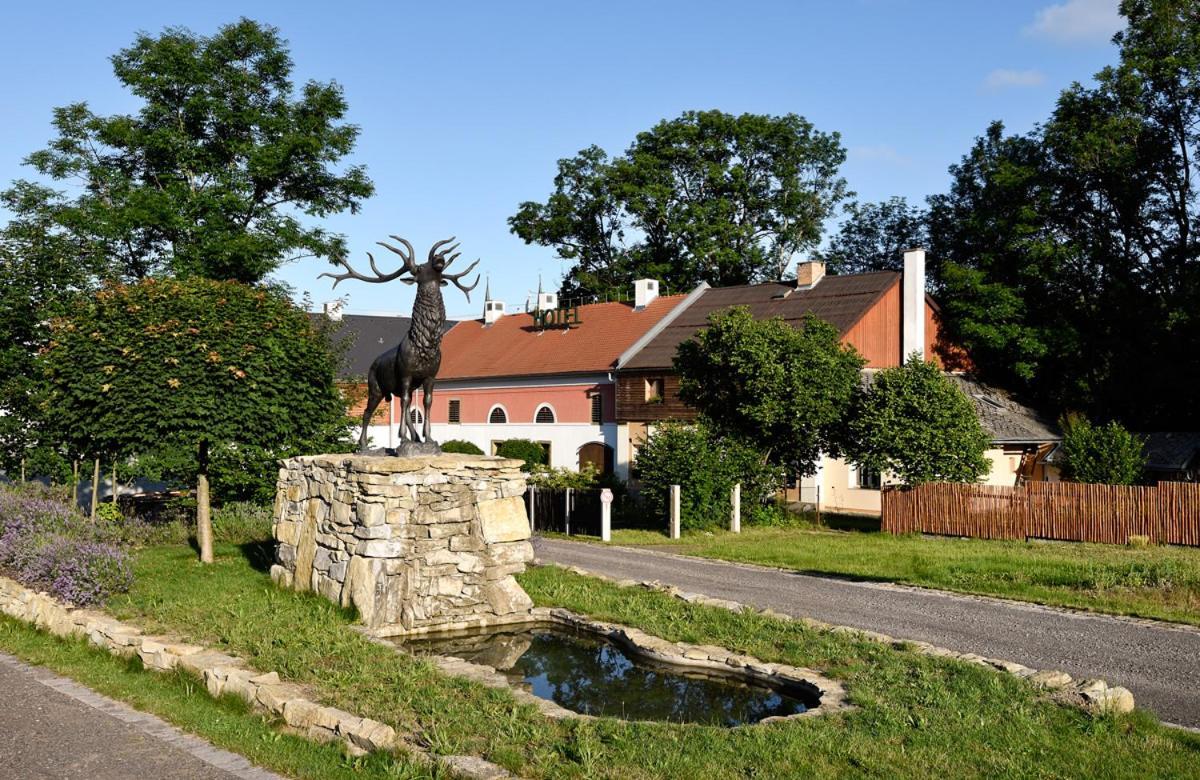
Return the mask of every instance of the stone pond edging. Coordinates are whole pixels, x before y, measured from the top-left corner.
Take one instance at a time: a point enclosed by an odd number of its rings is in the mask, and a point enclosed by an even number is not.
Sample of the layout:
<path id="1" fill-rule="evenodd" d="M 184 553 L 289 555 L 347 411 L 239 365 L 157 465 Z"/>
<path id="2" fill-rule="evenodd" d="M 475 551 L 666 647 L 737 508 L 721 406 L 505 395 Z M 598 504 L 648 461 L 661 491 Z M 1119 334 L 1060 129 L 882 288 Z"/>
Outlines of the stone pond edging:
<path id="1" fill-rule="evenodd" d="M 539 607 L 534 609 L 524 624 L 509 624 L 515 630 L 553 625 L 579 630 L 607 639 L 636 656 L 668 665 L 716 673 L 724 677 L 771 687 L 800 688 L 820 698 L 820 706 L 794 715 L 772 717 L 734 728 L 753 728 L 759 725 L 836 713 L 850 709 L 843 686 L 815 670 L 767 662 L 717 646 L 671 642 L 632 627 L 595 620 L 560 608 Z M 519 701 L 534 705 L 546 716 L 558 719 L 568 718 L 589 720 L 595 717 L 566 709 L 552 701 L 540 698 L 510 682 L 506 676 L 491 666 L 444 655 L 423 656 L 445 673 L 465 677 L 488 687 L 509 689 Z M 403 641 L 396 645 L 375 634 L 376 642 L 403 650 Z"/>
<path id="2" fill-rule="evenodd" d="M 166 672 L 180 668 L 202 679 L 209 694 L 215 698 L 223 694 L 237 696 L 256 708 L 277 715 L 290 727 L 319 742 L 342 741 L 350 754 L 361 755 L 372 751 L 400 749 L 417 758 L 440 764 L 451 776 L 480 780 L 514 777 L 501 767 L 474 756 L 439 756 L 428 753 L 399 735 L 391 726 L 313 701 L 303 686 L 282 681 L 276 672 L 263 673 L 249 668 L 241 658 L 161 636 L 147 636 L 140 630 L 97 611 L 66 606 L 44 592 L 35 591 L 0 575 L 0 612 L 60 637 L 83 637 L 95 646 L 122 657 L 138 656 L 147 669 Z"/>
<path id="3" fill-rule="evenodd" d="M 760 609 L 735 601 L 684 591 L 674 586 L 657 581 L 641 581 L 617 578 L 576 566 L 561 566 L 552 563 L 534 561 L 540 565 L 555 565 L 569 572 L 602 580 L 620 587 L 638 587 L 660 592 L 686 602 L 736 611 L 749 611 L 771 618 L 796 622 L 813 629 L 886 645 L 899 649 L 910 649 L 922 655 L 956 660 L 991 668 L 1025 680 L 1036 686 L 1052 692 L 1056 700 L 1095 713 L 1110 713 L 1119 714 L 1131 712 L 1135 706 L 1133 694 L 1124 687 L 1110 686 L 1102 679 L 1074 680 L 1068 673 L 1058 670 L 1037 670 L 1012 661 L 981 656 L 973 653 L 962 653 L 921 641 L 898 639 L 879 632 L 831 624 L 805 617 L 796 617 L 768 609 Z"/>

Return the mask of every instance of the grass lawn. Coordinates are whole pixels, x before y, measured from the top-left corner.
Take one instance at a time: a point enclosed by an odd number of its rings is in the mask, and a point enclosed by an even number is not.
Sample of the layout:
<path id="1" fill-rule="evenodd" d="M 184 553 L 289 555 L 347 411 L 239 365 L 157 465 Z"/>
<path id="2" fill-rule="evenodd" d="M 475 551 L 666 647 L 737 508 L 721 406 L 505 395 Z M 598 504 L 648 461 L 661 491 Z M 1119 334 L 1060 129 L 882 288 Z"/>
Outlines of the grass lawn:
<path id="1" fill-rule="evenodd" d="M 1034 541 L 1024 542 L 893 535 L 861 529 L 843 530 L 801 525 L 781 528 L 744 527 L 742 533 L 689 533 L 674 541 L 656 531 L 614 530 L 614 544 L 656 548 L 684 554 L 780 567 L 800 571 L 900 583 L 1084 609 L 1200 625 L 1200 548 L 1158 546 L 1134 547 L 1094 544 Z"/>
<path id="2" fill-rule="evenodd" d="M 152 547 L 139 553 L 135 589 L 109 607 L 120 618 L 240 655 L 255 666 L 313 686 L 326 702 L 414 733 L 435 752 L 479 754 L 527 777 L 629 778 L 924 777 L 1200 777 L 1200 737 L 1163 727 L 1147 714 L 1094 718 L 1051 702 L 1016 679 L 968 664 L 931 658 L 805 628 L 792 622 L 687 604 L 655 592 L 621 588 L 553 568 L 532 569 L 520 579 L 538 605 L 555 605 L 632 625 L 672 640 L 718 644 L 768 660 L 817 668 L 843 681 L 857 709 L 842 715 L 736 730 L 691 725 L 630 723 L 614 720 L 554 722 L 503 692 L 442 675 L 426 663 L 373 644 L 353 630 L 353 617 L 318 597 L 278 590 L 263 571 L 267 545 L 218 545 L 218 563 L 206 568 L 195 562 L 193 550 L 179 546 Z"/>

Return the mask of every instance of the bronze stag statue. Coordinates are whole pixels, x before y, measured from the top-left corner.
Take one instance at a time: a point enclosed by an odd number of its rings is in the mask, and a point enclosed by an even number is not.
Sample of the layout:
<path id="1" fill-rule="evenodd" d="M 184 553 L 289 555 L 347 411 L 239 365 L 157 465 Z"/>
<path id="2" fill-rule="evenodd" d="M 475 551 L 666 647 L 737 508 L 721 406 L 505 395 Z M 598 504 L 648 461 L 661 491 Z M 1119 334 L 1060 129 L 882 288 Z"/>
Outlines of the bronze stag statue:
<path id="1" fill-rule="evenodd" d="M 458 281 L 474 269 L 479 259 L 459 274 L 444 273 L 461 253 L 454 252 L 458 244 L 441 249 L 456 240 L 452 237 L 435 243 L 430 249 L 427 262 L 416 265 L 414 249 L 408 241 L 396 235 L 391 235 L 406 251 L 383 242 L 376 243 L 403 258 L 403 266 L 392 273 L 380 273 L 372 254 L 367 252 L 373 277 L 357 273 L 344 258 L 336 261 L 348 271 L 344 274 L 322 273 L 334 280 L 334 288 L 344 279 L 355 279 L 371 283 L 384 283 L 398 278 L 404 283 L 418 285 L 409 331 L 395 347 L 380 355 L 373 361 L 368 377 L 368 396 L 358 448 L 360 452 L 367 452 L 368 424 L 379 403 L 396 395 L 402 403 L 401 440 L 397 455 L 440 454 L 440 447 L 431 440 L 431 409 L 435 379 L 441 364 L 441 341 L 446 318 L 441 287 L 453 282 L 470 299 L 470 292 L 478 285 L 479 277 L 467 287 Z M 422 433 L 419 437 L 410 417 L 412 394 L 419 384 L 423 393 L 424 421 Z"/>

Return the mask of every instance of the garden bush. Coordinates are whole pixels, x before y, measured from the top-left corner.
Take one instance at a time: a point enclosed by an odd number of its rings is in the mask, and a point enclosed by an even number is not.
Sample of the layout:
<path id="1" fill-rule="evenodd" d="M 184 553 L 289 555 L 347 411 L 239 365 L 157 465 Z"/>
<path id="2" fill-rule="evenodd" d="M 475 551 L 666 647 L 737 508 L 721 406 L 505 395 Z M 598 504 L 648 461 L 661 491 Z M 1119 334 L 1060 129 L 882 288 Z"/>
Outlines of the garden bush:
<path id="1" fill-rule="evenodd" d="M 777 518 L 771 503 L 782 481 L 781 467 L 768 464 L 758 450 L 735 438 L 719 436 L 703 425 L 663 424 L 656 429 L 639 451 L 636 464 L 642 485 L 641 493 L 646 512 L 652 517 L 665 519 L 669 512 L 669 489 L 672 484 L 681 485 L 681 527 L 688 530 L 702 530 L 727 525 L 730 513 L 730 495 L 733 484 L 742 483 L 742 515 L 744 523 L 771 522 Z"/>
<path id="2" fill-rule="evenodd" d="M 482 455 L 485 453 L 479 447 L 470 442 L 462 440 L 450 440 L 441 444 L 442 452 L 447 453 L 467 454 L 476 455 Z"/>
<path id="3" fill-rule="evenodd" d="M 133 583 L 132 561 L 120 547 L 121 531 L 110 523 L 91 523 L 70 503 L 50 491 L 0 489 L 0 570 L 27 586 L 48 592 L 55 597 L 79 606 L 104 603 L 111 595 L 127 591 Z"/>
<path id="4" fill-rule="evenodd" d="M 527 472 L 532 471 L 535 467 L 546 465 L 548 459 L 545 447 L 538 443 L 525 439 L 513 439 L 500 442 L 496 449 L 496 454 L 501 457 L 523 460 L 522 470 Z"/>

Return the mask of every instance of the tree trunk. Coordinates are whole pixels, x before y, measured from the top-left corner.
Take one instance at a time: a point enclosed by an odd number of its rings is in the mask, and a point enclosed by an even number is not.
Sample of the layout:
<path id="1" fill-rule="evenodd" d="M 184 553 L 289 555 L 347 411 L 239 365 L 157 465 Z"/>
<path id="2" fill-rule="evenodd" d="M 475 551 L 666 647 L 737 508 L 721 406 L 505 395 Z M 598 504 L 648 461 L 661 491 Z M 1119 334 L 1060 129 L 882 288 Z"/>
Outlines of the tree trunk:
<path id="1" fill-rule="evenodd" d="M 211 521 L 211 511 L 208 476 L 208 441 L 200 441 L 198 455 L 198 468 L 196 498 L 197 502 L 197 539 L 200 550 L 200 559 L 202 563 L 212 563 L 214 559 L 213 552 L 213 535 Z"/>
<path id="2" fill-rule="evenodd" d="M 100 484 L 100 460 L 98 457 L 94 459 L 94 464 L 92 482 L 92 489 L 90 507 L 90 518 L 94 523 L 97 518 Z"/>
<path id="3" fill-rule="evenodd" d="M 26 459 L 22 456 L 20 463 L 20 481 L 23 483 L 27 481 L 26 474 Z"/>
<path id="4" fill-rule="evenodd" d="M 77 507 L 79 502 L 79 497 L 78 493 L 80 481 L 79 479 L 80 473 L 80 465 L 78 459 L 72 459 L 72 486 L 73 490 L 72 497 L 73 504 Z"/>
<path id="5" fill-rule="evenodd" d="M 115 459 L 112 468 L 112 492 L 111 501 L 114 506 L 118 504 L 117 471 L 117 465 Z"/>

